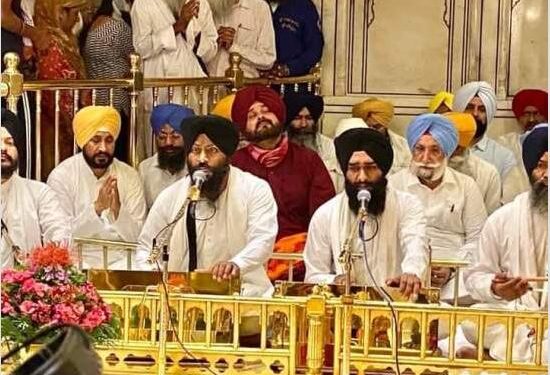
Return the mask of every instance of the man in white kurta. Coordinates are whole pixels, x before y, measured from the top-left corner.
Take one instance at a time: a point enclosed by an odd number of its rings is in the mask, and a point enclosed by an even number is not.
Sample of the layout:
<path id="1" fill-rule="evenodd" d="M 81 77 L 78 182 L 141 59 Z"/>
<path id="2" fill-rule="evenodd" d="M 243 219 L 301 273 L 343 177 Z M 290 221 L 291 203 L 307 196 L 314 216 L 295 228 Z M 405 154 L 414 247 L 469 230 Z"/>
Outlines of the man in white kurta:
<path id="1" fill-rule="evenodd" d="M 335 140 L 336 152 L 340 166 L 346 177 L 346 186 L 344 191 L 324 204 L 315 212 L 310 223 L 304 255 L 306 267 L 306 281 L 313 283 L 342 283 L 345 277 L 343 265 L 339 261 L 339 256 L 347 239 L 351 239 L 351 249 L 355 256 L 352 265 L 352 279 L 355 284 L 366 285 L 373 285 L 373 281 L 380 285 L 399 286 L 406 296 L 417 294 L 428 266 L 428 257 L 426 231 L 426 222 L 421 204 L 413 195 L 395 190 L 387 185 L 386 176 L 392 164 L 393 158 L 392 148 L 386 137 L 373 129 L 353 128 L 339 135 Z M 368 214 L 364 216 L 359 211 L 358 191 L 363 189 L 370 191 L 372 197 L 366 208 Z M 365 237 L 375 237 L 363 245 L 354 230 L 360 214 L 365 222 Z M 367 270 L 372 269 L 372 279 Z"/>
<path id="2" fill-rule="evenodd" d="M 83 150 L 60 163 L 49 175 L 47 183 L 58 194 L 61 205 L 71 216 L 73 236 L 91 238 L 132 242 L 136 241 L 146 215 L 146 208 L 141 181 L 137 172 L 130 166 L 114 158 L 115 141 L 120 131 L 120 116 L 114 107 L 100 106 L 88 106 L 80 110 L 73 120 L 73 128 L 77 145 Z M 126 251 L 116 248 L 108 253 L 107 260 L 103 258 L 101 247 L 85 246 L 81 258 L 83 268 L 104 268 L 105 264 L 109 269 L 127 269 Z"/>
<path id="3" fill-rule="evenodd" d="M 531 191 L 518 195 L 513 202 L 507 204 L 489 217 L 480 237 L 479 245 L 474 264 L 465 274 L 466 285 L 474 298 L 483 303 L 474 307 L 499 309 L 547 311 L 547 282 L 530 282 L 526 279 L 537 277 L 547 276 L 548 211 L 548 127 L 541 127 L 533 131 L 524 141 L 523 161 L 526 170 L 531 177 Z M 516 329 L 513 348 L 513 361 L 524 362 L 534 361 L 534 335 L 530 334 L 531 327 L 521 323 Z M 505 360 L 506 348 L 506 326 L 499 324 L 493 324 L 488 327 L 485 333 L 484 346 L 495 360 Z M 471 322 L 462 323 L 464 332 L 472 344 L 477 344 L 475 325 Z M 545 349 L 546 335 L 545 331 L 543 345 Z M 543 362 L 547 359 L 544 349 Z M 541 293 L 530 288 L 542 290 Z"/>
<path id="4" fill-rule="evenodd" d="M 432 259 L 453 259 L 471 261 L 482 228 L 487 216 L 482 196 L 477 185 L 472 178 L 447 167 L 447 160 L 458 144 L 458 135 L 450 120 L 440 114 L 426 114 L 416 117 L 407 127 L 407 137 L 412 153 L 412 159 L 410 167 L 390 176 L 389 181 L 392 187 L 412 194 L 422 202 L 427 222 L 427 234 L 432 253 Z M 433 286 L 441 287 L 441 299 L 449 301 L 454 298 L 454 284 L 451 280 L 451 269 L 433 268 L 431 277 Z M 461 278 L 459 292 L 459 297 L 465 297 L 467 294 Z"/>
<path id="5" fill-rule="evenodd" d="M 275 36 L 271 12 L 268 3 L 262 0 L 209 0 L 218 34 L 218 52 L 207 65 L 209 76 L 222 77 L 230 65 L 229 54 L 233 52 L 239 54 L 243 59 L 240 66 L 246 77 L 254 78 L 259 76 L 258 70 L 267 70 L 271 68 L 276 58 Z"/>
<path id="6" fill-rule="evenodd" d="M 186 144 L 188 167 L 191 174 L 167 188 L 160 194 L 150 211 L 140 236 L 137 258 L 137 267 L 141 269 L 157 269 L 156 264 L 148 262 L 154 242 L 161 248 L 167 244 L 169 249 L 169 260 L 168 267 L 170 271 L 181 271 L 210 270 L 216 279 L 224 279 L 241 276 L 243 296 L 270 296 L 273 290 L 264 266 L 272 252 L 277 232 L 277 207 L 269 185 L 265 181 L 228 164 L 238 144 L 238 134 L 234 125 L 228 120 L 215 116 L 199 116 L 184 121 L 182 129 Z M 201 199 L 195 203 L 188 201 L 190 188 L 195 182 L 193 172 L 204 171 L 213 174 L 202 186 Z M 193 217 L 190 209 L 194 206 L 195 213 Z M 170 222 L 174 225 L 165 230 Z"/>
<path id="7" fill-rule="evenodd" d="M 0 129 L 1 149 L 1 210 L 0 215 L 2 224 L 1 257 L 1 268 L 14 267 L 16 258 L 21 262 L 26 254 L 34 248 L 50 242 L 69 244 L 71 235 L 69 218 L 67 214 L 60 206 L 56 194 L 44 183 L 23 178 L 18 175 L 18 145 L 23 143 L 22 125 L 14 114 L 2 108 L 2 125 Z"/>
<path id="8" fill-rule="evenodd" d="M 153 108 L 150 121 L 154 136 L 157 148 L 157 152 L 150 157 L 140 163 L 138 168 L 140 177 L 143 183 L 145 196 L 148 210 L 151 206 L 160 192 L 186 175 L 186 167 L 183 136 L 181 134 L 181 122 L 186 118 L 194 116 L 193 110 L 188 107 L 175 104 L 162 104 Z"/>

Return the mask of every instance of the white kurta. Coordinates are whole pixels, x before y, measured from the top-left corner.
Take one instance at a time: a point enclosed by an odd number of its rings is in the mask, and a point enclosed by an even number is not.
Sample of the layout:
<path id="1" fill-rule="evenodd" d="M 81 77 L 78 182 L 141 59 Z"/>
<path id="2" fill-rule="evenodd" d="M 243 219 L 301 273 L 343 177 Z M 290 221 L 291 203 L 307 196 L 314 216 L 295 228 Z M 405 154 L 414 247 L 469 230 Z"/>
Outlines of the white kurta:
<path id="1" fill-rule="evenodd" d="M 513 152 L 516 160 L 516 165 L 510 172 L 503 184 L 503 201 L 506 203 L 510 202 L 518 195 L 524 192 L 529 191 L 530 187 L 529 177 L 528 177 L 523 164 L 522 147 L 521 141 L 525 134 L 516 133 L 515 131 L 504 135 L 497 139 L 500 144 Z"/>
<path id="2" fill-rule="evenodd" d="M 154 155 L 141 162 L 138 169 L 140 177 L 143 183 L 144 191 L 147 206 L 148 210 L 152 205 L 159 194 L 163 190 L 186 175 L 187 171 L 186 165 L 183 169 L 175 174 L 170 173 L 166 170 L 160 168 L 158 162 L 158 153 L 155 153 Z"/>
<path id="3" fill-rule="evenodd" d="M 547 268 L 547 237 L 548 233 L 547 216 L 535 212 L 531 209 L 530 192 L 525 192 L 516 197 L 513 202 L 507 204 L 490 216 L 481 234 L 478 249 L 473 266 L 465 272 L 466 285 L 473 297 L 483 303 L 479 305 L 473 305 L 483 308 L 499 308 L 513 310 L 547 310 L 547 297 L 536 292 L 528 292 L 517 300 L 508 302 L 495 296 L 491 290 L 491 282 L 497 272 L 505 272 L 512 277 L 520 276 L 524 277 L 545 276 Z M 517 327 L 515 335 L 513 356 L 516 361 L 530 361 L 534 358 L 533 337 L 528 336 L 529 328 L 523 323 Z M 504 361 L 505 353 L 506 329 L 504 325 L 495 324 L 488 327 L 484 342 L 492 357 Z M 474 323 L 463 323 L 464 334 L 473 341 L 475 327 Z M 545 360 L 546 354 L 542 353 Z"/>
<path id="4" fill-rule="evenodd" d="M 402 169 L 409 167 L 411 159 L 411 153 L 406 139 L 389 129 L 387 129 L 394 154 L 392 166 L 388 175 L 396 173 Z"/>
<path id="5" fill-rule="evenodd" d="M 325 165 L 329 173 L 334 185 L 336 193 L 338 193 L 344 190 L 345 178 L 339 167 L 338 162 L 336 156 L 334 143 L 333 139 L 324 135 L 320 133 L 316 134 L 317 153 L 320 157 Z"/>
<path id="6" fill-rule="evenodd" d="M 406 273 L 414 274 L 424 280 L 424 274 L 428 266 L 428 256 L 426 230 L 426 221 L 421 203 L 413 195 L 387 187 L 386 208 L 379 218 L 379 230 L 374 240 L 367 242 L 367 258 L 369 266 L 378 285 L 383 286 L 387 279 Z M 332 283 L 337 275 L 343 274 L 343 268 L 338 259 L 343 246 L 358 217 L 349 209 L 347 194 L 342 192 L 321 206 L 314 214 L 310 223 L 304 254 L 306 269 L 305 281 L 313 283 Z M 351 247 L 354 254 L 361 254 L 360 258 L 354 261 L 353 272 L 355 284 L 372 285 L 365 266 L 363 247 L 356 235 Z M 369 219 L 367 234 L 372 234 L 373 219 Z"/>
<path id="7" fill-rule="evenodd" d="M 132 242 L 136 241 L 146 215 L 146 205 L 141 181 L 137 172 L 130 166 L 116 159 L 111 164 L 104 175 L 98 179 L 84 159 L 81 152 L 60 163 L 50 174 L 48 178 L 48 185 L 54 189 L 58 195 L 62 207 L 71 215 L 73 236 Z M 96 212 L 94 206 L 99 190 L 109 175 L 116 175 L 121 205 L 117 221 L 108 210 L 103 211 L 99 217 Z M 83 267 L 87 269 L 92 268 L 103 268 L 103 259 L 101 247 L 86 246 L 83 252 Z M 127 269 L 126 251 L 120 250 L 109 253 L 108 264 L 110 269 Z"/>
<path id="8" fill-rule="evenodd" d="M 491 139 L 485 135 L 480 141 L 471 147 L 471 150 L 474 154 L 492 164 L 496 167 L 501 177 L 502 181 L 505 181 L 507 175 L 517 163 L 513 153 L 509 150 L 498 143 L 495 140 Z"/>
<path id="9" fill-rule="evenodd" d="M 12 242 L 24 252 L 28 252 L 37 246 L 50 242 L 56 242 L 69 244 L 71 236 L 69 216 L 60 204 L 57 196 L 53 190 L 44 183 L 23 178 L 14 174 L 10 179 L 1 185 L 1 217 L 7 228 L 8 234 Z M 2 232 L 2 268 L 14 266 L 14 259 L 11 248 Z"/>
<path id="10" fill-rule="evenodd" d="M 488 215 L 490 214 L 502 206 L 502 186 L 500 176 L 495 166 L 475 155 L 470 153 L 467 159 L 467 166 L 468 174 L 463 171 L 459 171 L 473 178 L 478 186 L 483 198 Z"/>
<path id="11" fill-rule="evenodd" d="M 269 185 L 263 180 L 232 166 L 230 170 L 227 187 L 214 204 L 215 212 L 203 201 L 197 205 L 196 217 L 207 219 L 196 221 L 197 255 L 197 269 L 209 269 L 220 261 L 231 261 L 239 266 L 242 278 L 243 294 L 249 296 L 266 296 L 272 294 L 272 286 L 269 280 L 264 266 L 271 254 L 278 229 L 277 220 L 277 207 Z M 152 241 L 164 227 L 174 219 L 187 197 L 190 180 L 189 175 L 164 190 L 158 197 L 151 209 L 139 238 L 138 253 L 136 257 L 136 269 L 155 269 L 147 262 L 152 246 Z M 175 224 L 169 243 L 170 252 L 169 271 L 188 271 L 189 258 L 186 228 L 186 214 Z"/>
<path id="12" fill-rule="evenodd" d="M 232 27 L 236 31 L 233 43 L 229 50 L 223 48 L 219 48 L 217 53 L 213 59 L 208 63 L 208 71 L 210 76 L 220 77 L 225 76 L 225 72 L 229 67 L 229 53 L 234 52 L 240 54 L 243 59 L 241 63 L 241 67 L 246 77 L 254 78 L 259 76 L 258 69 L 263 70 L 270 69 L 275 61 L 276 57 L 275 36 L 271 12 L 268 3 L 263 0 L 241 0 L 235 5 L 224 15 L 220 17 L 216 17 L 214 21 L 217 28 L 221 26 L 228 27 Z"/>
<path id="13" fill-rule="evenodd" d="M 443 177 L 441 184 L 433 190 L 422 184 L 418 178 L 407 169 L 402 170 L 389 178 L 390 185 L 399 190 L 407 192 L 415 196 L 422 202 L 427 223 L 427 234 L 432 251 L 432 259 L 455 259 L 471 261 L 475 252 L 480 233 L 487 217 L 486 211 L 482 196 L 476 183 L 472 178 L 447 167 Z M 452 299 L 455 285 L 451 282 L 446 284 L 442 289 L 442 299 Z M 467 292 L 463 286 L 460 291 L 460 296 L 467 296 Z"/>

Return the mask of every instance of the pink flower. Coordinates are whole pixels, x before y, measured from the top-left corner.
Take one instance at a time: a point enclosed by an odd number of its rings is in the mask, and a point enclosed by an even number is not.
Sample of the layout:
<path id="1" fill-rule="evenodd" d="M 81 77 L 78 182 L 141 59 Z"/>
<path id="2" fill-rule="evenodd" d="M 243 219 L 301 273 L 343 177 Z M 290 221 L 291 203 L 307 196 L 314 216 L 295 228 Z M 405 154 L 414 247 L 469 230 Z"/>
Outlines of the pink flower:
<path id="1" fill-rule="evenodd" d="M 37 305 L 35 302 L 28 300 L 24 300 L 19 307 L 21 311 L 24 315 L 30 315 L 36 311 Z"/>
<path id="2" fill-rule="evenodd" d="M 88 331 L 91 331 L 103 323 L 107 321 L 107 316 L 102 308 L 96 307 L 86 314 L 80 325 L 83 328 Z"/>
<path id="3" fill-rule="evenodd" d="M 45 303 L 42 301 L 38 301 L 36 305 L 36 309 L 35 310 L 31 315 L 31 319 L 39 324 L 48 324 L 52 321 L 51 317 L 52 313 L 51 312 L 52 309 L 50 305 Z"/>
<path id="4" fill-rule="evenodd" d="M 74 311 L 73 307 L 69 304 L 58 304 L 53 307 L 53 318 L 56 322 L 78 324 L 80 319 L 80 314 Z M 84 312 L 83 306 L 81 311 Z"/>
<path id="5" fill-rule="evenodd" d="M 2 301 L 1 313 L 4 315 L 12 315 L 15 311 L 15 310 L 12 305 L 8 302 L 6 302 Z"/>
<path id="6" fill-rule="evenodd" d="M 3 284 L 4 283 L 17 283 L 19 284 L 33 277 L 33 273 L 29 270 L 19 271 L 11 269 L 7 269 L 2 271 L 1 276 Z"/>
<path id="7" fill-rule="evenodd" d="M 21 291 L 24 293 L 31 294 L 35 295 L 41 298 L 44 297 L 47 292 L 49 292 L 50 287 L 48 285 L 38 282 L 31 278 L 24 281 L 22 285 Z"/>

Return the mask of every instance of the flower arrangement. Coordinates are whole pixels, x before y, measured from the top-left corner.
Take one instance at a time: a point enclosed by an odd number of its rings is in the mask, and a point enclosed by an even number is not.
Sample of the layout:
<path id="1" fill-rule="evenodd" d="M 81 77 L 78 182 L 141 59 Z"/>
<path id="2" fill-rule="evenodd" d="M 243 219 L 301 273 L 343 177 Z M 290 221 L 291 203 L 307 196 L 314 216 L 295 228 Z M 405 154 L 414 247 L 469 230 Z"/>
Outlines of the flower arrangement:
<path id="1" fill-rule="evenodd" d="M 23 266 L 16 269 L 6 269 L 1 271 L 1 300 L 0 307 L 2 316 L 1 320 L 2 340 L 20 343 L 32 336 L 40 329 L 46 326 L 57 324 L 76 324 L 88 333 L 93 342 L 100 344 L 117 339 L 120 335 L 120 321 L 111 311 L 110 307 L 102 299 L 93 285 L 86 280 L 86 276 L 72 264 L 68 249 L 54 244 L 49 244 L 32 251 Z"/>

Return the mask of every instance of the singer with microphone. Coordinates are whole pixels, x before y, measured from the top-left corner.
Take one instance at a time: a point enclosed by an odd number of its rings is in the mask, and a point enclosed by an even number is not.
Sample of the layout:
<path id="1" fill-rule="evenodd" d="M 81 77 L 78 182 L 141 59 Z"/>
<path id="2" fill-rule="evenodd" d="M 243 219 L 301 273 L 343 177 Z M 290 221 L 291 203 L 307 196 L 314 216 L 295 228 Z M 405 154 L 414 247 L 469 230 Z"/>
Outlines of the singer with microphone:
<path id="1" fill-rule="evenodd" d="M 398 287 L 405 296 L 417 295 L 428 266 L 428 256 L 426 232 L 426 224 L 421 203 L 413 195 L 397 191 L 388 186 L 386 177 L 393 163 L 393 151 L 389 140 L 375 130 L 363 126 L 336 130 L 335 146 L 338 162 L 345 176 L 345 190 L 319 208 L 313 216 L 309 228 L 304 257 L 306 268 L 306 281 L 314 283 L 344 283 L 345 277 L 343 265 L 338 260 L 345 242 L 351 238 L 350 245 L 352 253 L 352 283 L 359 285 L 374 285 L 368 271 L 369 267 L 375 282 L 380 286 Z M 364 247 L 360 237 L 354 231 L 358 218 L 362 218 L 361 229 L 361 236 L 365 243 Z"/>
<path id="2" fill-rule="evenodd" d="M 195 116 L 183 120 L 181 126 L 189 174 L 161 192 L 152 206 L 140 236 L 136 259 L 136 269 L 156 270 L 156 264 L 149 262 L 154 242 L 157 246 L 168 245 L 169 252 L 168 271 L 186 271 L 209 270 L 217 281 L 240 276 L 243 296 L 267 296 L 272 294 L 272 287 L 264 267 L 272 252 L 277 232 L 277 207 L 271 190 L 266 182 L 229 164 L 239 142 L 238 130 L 231 121 L 218 116 Z M 163 229 L 170 227 L 169 232 Z"/>

